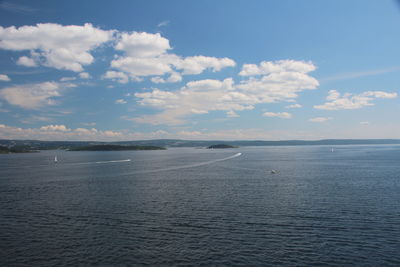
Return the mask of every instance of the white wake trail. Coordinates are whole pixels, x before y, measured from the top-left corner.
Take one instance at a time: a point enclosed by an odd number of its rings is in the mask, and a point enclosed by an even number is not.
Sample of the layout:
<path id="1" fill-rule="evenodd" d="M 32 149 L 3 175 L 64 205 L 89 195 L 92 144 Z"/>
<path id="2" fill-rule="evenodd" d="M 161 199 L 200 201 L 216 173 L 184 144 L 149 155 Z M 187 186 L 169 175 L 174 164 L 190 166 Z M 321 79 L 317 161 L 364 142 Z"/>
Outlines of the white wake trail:
<path id="1" fill-rule="evenodd" d="M 132 160 L 130 159 L 127 159 L 123 160 L 115 160 L 107 161 L 103 161 L 93 162 L 97 164 L 109 163 L 124 162 L 129 162 Z"/>
<path id="2" fill-rule="evenodd" d="M 129 162 L 132 160 L 130 159 L 126 159 L 122 160 L 113 160 L 105 161 L 89 162 L 72 163 L 65 163 L 65 165 L 69 164 L 70 165 L 80 165 L 95 164 L 99 164 L 114 163 Z"/>
<path id="3" fill-rule="evenodd" d="M 167 171 L 183 169 L 197 167 L 212 164 L 218 162 L 229 160 L 240 156 L 243 154 L 239 152 L 231 156 L 225 158 L 219 159 L 203 162 L 186 165 L 181 166 L 177 166 L 159 169 L 153 170 L 141 171 L 133 172 L 136 173 L 152 173 L 156 172 Z"/>

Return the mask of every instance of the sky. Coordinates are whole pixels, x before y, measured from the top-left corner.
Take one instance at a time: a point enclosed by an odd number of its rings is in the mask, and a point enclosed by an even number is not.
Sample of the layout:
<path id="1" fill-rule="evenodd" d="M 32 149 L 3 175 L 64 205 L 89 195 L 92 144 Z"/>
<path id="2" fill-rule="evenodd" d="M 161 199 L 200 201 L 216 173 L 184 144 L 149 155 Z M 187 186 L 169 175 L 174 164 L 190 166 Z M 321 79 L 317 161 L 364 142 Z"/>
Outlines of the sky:
<path id="1" fill-rule="evenodd" d="M 155 139 L 228 140 L 308 140 L 353 138 L 400 138 L 399 102 L 400 76 L 400 5 L 398 1 L 386 0 L 301 0 L 278 0 L 160 1 L 148 0 L 138 1 L 124 0 L 112 1 L 31 1 L 8 0 L 0 2 L 0 139 L 77 140 L 109 141 Z"/>

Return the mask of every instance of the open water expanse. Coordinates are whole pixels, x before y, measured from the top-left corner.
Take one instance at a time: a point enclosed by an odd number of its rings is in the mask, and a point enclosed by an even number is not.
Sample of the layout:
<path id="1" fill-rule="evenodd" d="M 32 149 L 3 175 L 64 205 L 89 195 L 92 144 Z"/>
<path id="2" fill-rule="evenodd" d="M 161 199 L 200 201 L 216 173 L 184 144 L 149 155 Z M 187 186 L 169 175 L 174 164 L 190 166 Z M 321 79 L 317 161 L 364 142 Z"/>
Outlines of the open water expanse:
<path id="1" fill-rule="evenodd" d="M 110 266 L 145 265 L 283 265 L 287 266 L 318 265 L 400 266 L 400 146 L 377 146 L 334 146 L 308 146 L 286 147 L 245 147 L 234 149 L 213 150 L 189 148 L 171 148 L 165 151 L 83 152 L 47 151 L 37 153 L 0 155 L 0 266 L 72 266 L 87 265 Z M 53 162 L 56 154 L 59 162 Z M 270 172 L 277 169 L 276 175 Z"/>

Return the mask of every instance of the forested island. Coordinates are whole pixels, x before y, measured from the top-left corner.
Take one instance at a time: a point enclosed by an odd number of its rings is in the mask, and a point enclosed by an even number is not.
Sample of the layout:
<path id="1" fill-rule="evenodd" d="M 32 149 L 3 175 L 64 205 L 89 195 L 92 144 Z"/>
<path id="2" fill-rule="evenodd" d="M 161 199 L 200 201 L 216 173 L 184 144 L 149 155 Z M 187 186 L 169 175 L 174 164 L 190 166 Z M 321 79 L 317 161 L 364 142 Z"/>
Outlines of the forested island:
<path id="1" fill-rule="evenodd" d="M 69 149 L 69 151 L 119 151 L 140 150 L 165 150 L 165 148 L 164 147 L 154 146 L 141 146 L 135 145 L 131 146 L 125 145 L 90 145 L 88 146 L 77 147 L 75 148 Z"/>
<path id="2" fill-rule="evenodd" d="M 37 152 L 37 151 L 24 148 L 25 147 L 14 147 L 10 148 L 3 146 L 0 145 L 0 154 L 4 154 L 17 153 L 24 153 Z"/>

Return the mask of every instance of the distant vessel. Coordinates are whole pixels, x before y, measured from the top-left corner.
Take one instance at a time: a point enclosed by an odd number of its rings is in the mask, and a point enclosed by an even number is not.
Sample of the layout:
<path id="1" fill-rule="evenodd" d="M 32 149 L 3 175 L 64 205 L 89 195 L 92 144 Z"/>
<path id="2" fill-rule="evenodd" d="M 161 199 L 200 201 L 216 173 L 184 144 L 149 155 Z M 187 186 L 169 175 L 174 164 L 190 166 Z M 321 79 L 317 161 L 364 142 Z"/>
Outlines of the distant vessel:
<path id="1" fill-rule="evenodd" d="M 58 156 L 55 156 L 54 161 L 56 164 L 58 162 L 57 157 Z"/>
<path id="2" fill-rule="evenodd" d="M 334 148 L 331 148 L 331 152 L 334 152 Z"/>
<path id="3" fill-rule="evenodd" d="M 271 170 L 271 174 L 277 174 L 279 172 L 276 170 Z"/>

